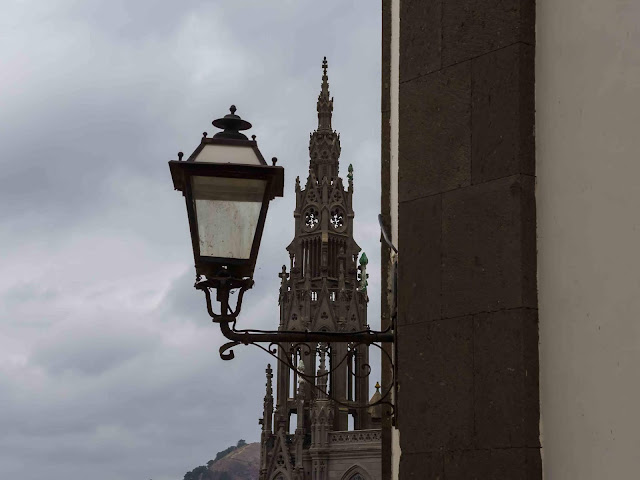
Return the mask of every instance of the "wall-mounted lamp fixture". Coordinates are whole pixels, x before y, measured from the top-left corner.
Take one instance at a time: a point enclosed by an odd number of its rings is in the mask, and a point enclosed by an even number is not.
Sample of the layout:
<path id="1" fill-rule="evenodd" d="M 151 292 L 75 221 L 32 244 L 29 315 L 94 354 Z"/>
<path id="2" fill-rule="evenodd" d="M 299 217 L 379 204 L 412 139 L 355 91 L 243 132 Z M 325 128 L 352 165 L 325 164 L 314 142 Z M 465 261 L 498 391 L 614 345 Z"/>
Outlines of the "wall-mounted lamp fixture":
<path id="1" fill-rule="evenodd" d="M 395 329 L 393 324 L 385 331 L 366 330 L 354 332 L 236 330 L 235 326 L 241 310 L 244 293 L 253 286 L 253 275 L 269 203 L 273 198 L 283 196 L 284 169 L 277 165 L 275 157 L 268 166 L 257 146 L 254 136 L 250 141 L 241 131 L 251 128 L 251 124 L 235 114 L 237 108 L 232 105 L 229 114 L 212 122 L 214 126 L 223 130 L 210 138 L 204 133 L 200 144 L 186 161 L 182 161 L 183 153 L 178 154 L 179 160 L 169 161 L 174 188 L 182 192 L 186 202 L 196 271 L 195 288 L 205 293 L 208 312 L 214 322 L 219 323 L 223 335 L 231 341 L 220 347 L 220 357 L 226 361 L 234 358 L 233 347 L 242 344 L 256 345 L 293 370 L 297 369 L 291 362 L 291 355 L 284 357 L 277 354 L 277 346 L 289 345 L 289 349 L 308 355 L 314 350 L 324 354 L 331 344 L 348 343 L 347 355 L 360 345 L 376 345 L 391 363 L 393 358 L 378 344 L 394 342 Z M 367 408 L 382 403 L 391 405 L 387 398 L 395 382 L 392 382 L 376 402 L 363 406 Z M 345 360 L 346 356 L 332 370 L 313 376 L 297 373 L 315 387 L 315 378 L 328 375 Z M 218 314 L 214 310 L 210 290 L 216 290 L 216 299 L 219 304 Z M 238 291 L 237 302 L 234 308 L 230 305 L 231 291 Z M 366 364 L 364 372 L 356 372 L 356 375 L 368 375 L 372 369 Z"/>

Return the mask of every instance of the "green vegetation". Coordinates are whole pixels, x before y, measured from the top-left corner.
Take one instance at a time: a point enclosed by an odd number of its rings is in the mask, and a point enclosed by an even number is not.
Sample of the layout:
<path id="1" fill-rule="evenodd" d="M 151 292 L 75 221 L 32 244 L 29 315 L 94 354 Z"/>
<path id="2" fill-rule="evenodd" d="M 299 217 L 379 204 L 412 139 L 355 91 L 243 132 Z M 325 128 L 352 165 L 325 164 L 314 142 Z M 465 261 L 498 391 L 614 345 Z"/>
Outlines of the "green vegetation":
<path id="1" fill-rule="evenodd" d="M 183 480 L 213 480 L 209 473 L 211 473 L 206 466 L 200 466 L 191 471 L 186 473 Z"/>

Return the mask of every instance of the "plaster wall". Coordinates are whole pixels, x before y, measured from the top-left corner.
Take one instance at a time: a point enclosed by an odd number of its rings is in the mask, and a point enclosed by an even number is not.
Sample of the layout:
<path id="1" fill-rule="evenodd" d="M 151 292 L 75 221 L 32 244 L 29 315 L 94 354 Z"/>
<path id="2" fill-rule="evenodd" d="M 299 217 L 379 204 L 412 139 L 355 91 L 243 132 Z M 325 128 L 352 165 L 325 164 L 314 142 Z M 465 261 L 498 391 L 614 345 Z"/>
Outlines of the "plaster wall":
<path id="1" fill-rule="evenodd" d="M 625 0 L 538 0 L 536 27 L 536 174 L 540 360 L 541 436 L 544 479 L 629 479 L 638 477 L 640 442 L 640 318 L 640 214 L 640 127 L 640 2 Z"/>

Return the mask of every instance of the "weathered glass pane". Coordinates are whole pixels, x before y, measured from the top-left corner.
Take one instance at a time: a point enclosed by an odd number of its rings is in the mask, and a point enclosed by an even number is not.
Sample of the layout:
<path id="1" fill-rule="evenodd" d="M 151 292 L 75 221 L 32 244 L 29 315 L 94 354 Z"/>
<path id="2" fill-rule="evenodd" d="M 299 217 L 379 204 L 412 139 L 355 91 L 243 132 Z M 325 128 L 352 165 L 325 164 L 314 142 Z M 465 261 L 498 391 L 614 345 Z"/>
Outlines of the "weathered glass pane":
<path id="1" fill-rule="evenodd" d="M 203 177 L 195 176 L 192 181 L 193 193 L 198 230 L 200 254 L 204 256 L 246 259 L 250 257 L 251 249 L 256 231 L 263 200 L 266 184 L 265 180 L 209 177 Z"/>

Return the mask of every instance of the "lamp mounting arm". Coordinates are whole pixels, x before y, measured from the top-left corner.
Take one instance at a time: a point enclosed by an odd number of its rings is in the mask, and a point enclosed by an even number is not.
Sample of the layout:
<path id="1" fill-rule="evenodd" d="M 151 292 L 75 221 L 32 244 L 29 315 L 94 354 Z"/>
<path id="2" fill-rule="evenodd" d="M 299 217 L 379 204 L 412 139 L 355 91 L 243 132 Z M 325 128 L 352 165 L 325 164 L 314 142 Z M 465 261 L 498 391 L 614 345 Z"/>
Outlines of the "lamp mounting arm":
<path id="1" fill-rule="evenodd" d="M 256 345 L 295 372 L 296 366 L 292 364 L 289 356 L 298 350 L 309 356 L 312 349 L 320 349 L 332 344 L 346 344 L 348 352 L 333 369 L 337 368 L 347 359 L 347 355 L 353 354 L 358 345 L 376 346 L 392 365 L 393 359 L 388 351 L 382 348 L 382 343 L 396 343 L 395 316 L 391 321 L 391 325 L 384 331 L 365 330 L 353 332 L 295 331 L 235 330 L 235 323 L 240 312 L 244 293 L 254 285 L 251 278 L 240 279 L 224 276 L 196 280 L 195 288 L 201 290 L 205 293 L 208 311 L 213 321 L 220 324 L 221 333 L 230 341 L 221 346 L 219 350 L 220 356 L 223 360 L 231 360 L 235 357 L 233 348 L 239 345 Z M 328 375 L 334 370 L 329 370 L 322 374 L 310 376 L 301 372 L 296 372 L 306 381 L 305 385 L 317 391 L 316 395 L 322 395 L 343 406 L 354 408 L 368 408 L 378 405 L 388 405 L 391 410 L 390 416 L 394 417 L 394 405 L 388 398 L 392 390 L 395 392 L 396 384 L 394 376 L 382 395 L 376 402 L 359 405 L 353 402 L 343 402 L 324 392 L 315 382 L 317 378 Z M 216 299 L 220 304 L 220 313 L 214 313 L 210 293 L 211 288 L 216 288 Z M 235 310 L 231 308 L 229 301 L 231 290 L 238 290 L 238 298 Z M 371 372 L 370 365 L 362 365 L 363 372 L 352 372 L 355 377 L 368 376 Z M 278 347 L 289 353 L 283 357 L 278 353 Z"/>
<path id="2" fill-rule="evenodd" d="M 370 345 L 374 343 L 389 343 L 394 341 L 394 334 L 390 331 L 385 331 L 381 332 L 369 330 L 357 332 L 313 332 L 307 331 L 303 332 L 289 331 L 270 331 L 256 332 L 244 330 L 237 330 L 233 329 L 229 326 L 229 322 L 220 322 L 220 327 L 224 336 L 233 342 L 246 345 L 257 342 L 270 343 L 355 343 Z"/>

